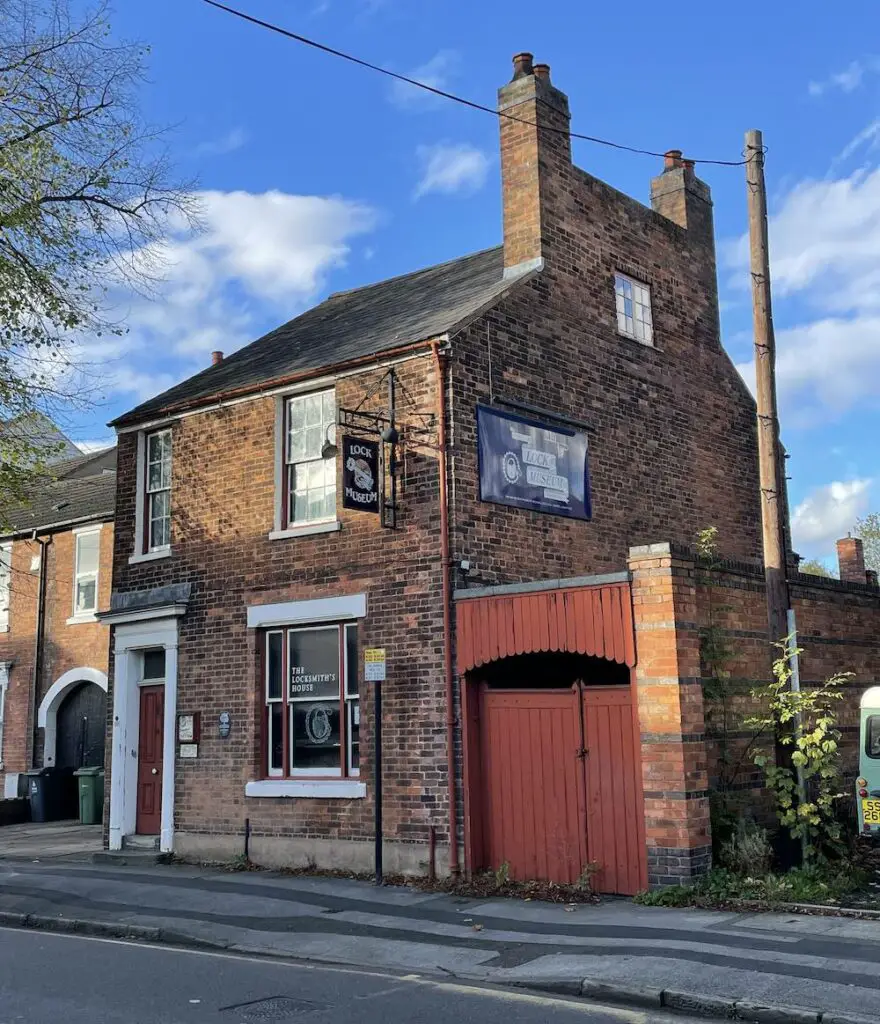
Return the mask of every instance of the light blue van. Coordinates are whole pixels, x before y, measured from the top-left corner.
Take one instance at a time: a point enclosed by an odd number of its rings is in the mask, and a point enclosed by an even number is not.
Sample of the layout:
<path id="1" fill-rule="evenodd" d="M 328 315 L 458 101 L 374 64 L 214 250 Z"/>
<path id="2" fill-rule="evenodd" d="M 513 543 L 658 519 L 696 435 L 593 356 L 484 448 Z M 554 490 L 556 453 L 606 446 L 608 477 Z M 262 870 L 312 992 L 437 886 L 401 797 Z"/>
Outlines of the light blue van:
<path id="1" fill-rule="evenodd" d="M 880 838 L 880 685 L 866 690 L 861 700 L 860 733 L 860 756 L 859 777 L 856 781 L 856 796 L 860 832 L 866 836 Z"/>

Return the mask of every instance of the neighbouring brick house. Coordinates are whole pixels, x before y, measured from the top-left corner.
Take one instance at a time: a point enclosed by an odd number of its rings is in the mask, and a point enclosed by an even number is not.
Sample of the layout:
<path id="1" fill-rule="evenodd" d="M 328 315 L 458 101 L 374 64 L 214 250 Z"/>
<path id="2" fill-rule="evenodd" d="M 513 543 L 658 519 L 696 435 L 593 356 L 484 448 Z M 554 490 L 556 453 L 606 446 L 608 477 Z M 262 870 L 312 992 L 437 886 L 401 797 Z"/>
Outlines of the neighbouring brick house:
<path id="1" fill-rule="evenodd" d="M 96 612 L 108 603 L 111 591 L 116 452 L 113 448 L 55 462 L 28 502 L 6 510 L 7 533 L 0 535 L 0 774 L 6 799 L 26 795 L 24 771 L 49 765 L 63 770 L 104 764 L 109 628 L 97 621 Z"/>
<path id="2" fill-rule="evenodd" d="M 503 246 L 339 295 L 118 419 L 119 475 L 113 596 L 101 619 L 113 627 L 107 843 L 114 850 L 144 834 L 183 856 L 234 856 L 248 849 L 258 863 L 369 869 L 373 851 L 373 685 L 364 680 L 366 650 L 385 648 L 383 760 L 386 869 L 415 872 L 509 866 L 513 875 L 575 880 L 595 861 L 599 889 L 621 892 L 698 873 L 709 864 L 708 766 L 693 566 L 677 555 L 705 525 L 717 525 L 725 556 L 753 566 L 761 556 L 754 403 L 720 343 L 711 194 L 677 150 L 652 182 L 650 209 L 571 164 L 568 99 L 550 83 L 549 68 L 523 54 L 499 96 L 504 224 Z"/>

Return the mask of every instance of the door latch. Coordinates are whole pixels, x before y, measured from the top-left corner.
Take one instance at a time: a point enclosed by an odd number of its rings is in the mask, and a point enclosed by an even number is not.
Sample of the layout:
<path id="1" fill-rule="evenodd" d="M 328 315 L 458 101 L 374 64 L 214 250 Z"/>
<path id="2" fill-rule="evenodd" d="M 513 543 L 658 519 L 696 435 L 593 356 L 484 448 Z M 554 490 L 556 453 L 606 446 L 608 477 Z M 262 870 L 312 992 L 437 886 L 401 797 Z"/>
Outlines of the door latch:
<path id="1" fill-rule="evenodd" d="M 589 752 L 588 748 L 582 747 L 576 751 L 576 757 L 581 760 L 585 759 L 588 756 Z"/>

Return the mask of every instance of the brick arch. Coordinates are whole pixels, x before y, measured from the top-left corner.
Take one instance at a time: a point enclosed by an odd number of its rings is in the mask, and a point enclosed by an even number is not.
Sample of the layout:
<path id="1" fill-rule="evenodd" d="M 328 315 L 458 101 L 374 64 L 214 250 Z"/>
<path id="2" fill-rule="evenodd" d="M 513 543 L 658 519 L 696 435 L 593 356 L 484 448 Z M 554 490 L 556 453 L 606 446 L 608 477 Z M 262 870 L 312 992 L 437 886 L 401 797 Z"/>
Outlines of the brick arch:
<path id="1" fill-rule="evenodd" d="M 474 598 L 464 597 L 457 602 L 457 665 L 460 675 L 497 659 L 519 654 L 562 651 L 604 658 L 631 668 L 636 664 L 632 609 L 629 583 L 501 594 Z"/>

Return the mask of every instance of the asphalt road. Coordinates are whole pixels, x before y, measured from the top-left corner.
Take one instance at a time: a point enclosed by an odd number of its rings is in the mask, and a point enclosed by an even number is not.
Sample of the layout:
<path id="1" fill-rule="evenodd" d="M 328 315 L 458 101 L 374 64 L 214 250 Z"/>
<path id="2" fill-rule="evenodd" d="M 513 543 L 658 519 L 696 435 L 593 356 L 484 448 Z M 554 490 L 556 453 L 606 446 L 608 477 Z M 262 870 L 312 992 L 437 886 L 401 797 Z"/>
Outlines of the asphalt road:
<path id="1" fill-rule="evenodd" d="M 0 1024 L 259 1024 L 276 1021 L 288 1024 L 424 1024 L 449 1020 L 487 1024 L 544 1024 L 549 1018 L 560 1024 L 672 1024 L 676 1017 L 469 985 L 424 977 L 280 962 L 17 929 L 0 929 Z"/>

